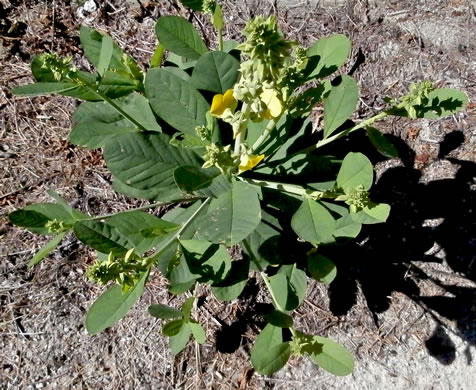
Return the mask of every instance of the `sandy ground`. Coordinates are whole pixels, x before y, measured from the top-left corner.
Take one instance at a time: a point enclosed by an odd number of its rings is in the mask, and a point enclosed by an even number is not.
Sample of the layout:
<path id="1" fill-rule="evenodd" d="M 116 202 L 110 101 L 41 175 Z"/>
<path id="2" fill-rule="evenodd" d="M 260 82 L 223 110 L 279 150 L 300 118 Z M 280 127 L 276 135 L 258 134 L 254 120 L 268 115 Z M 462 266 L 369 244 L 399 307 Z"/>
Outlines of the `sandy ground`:
<path id="1" fill-rule="evenodd" d="M 6 214 L 32 202 L 49 201 L 45 189 L 54 188 L 78 208 L 92 214 L 104 214 L 145 204 L 114 193 L 100 151 L 85 151 L 66 142 L 76 101 L 60 97 L 21 99 L 10 95 L 11 87 L 28 81 L 30 57 L 47 49 L 74 56 L 78 65 L 87 67 L 78 48 L 78 30 L 81 22 L 105 30 L 145 66 L 155 46 L 154 25 L 158 16 L 171 13 L 188 16 L 188 12 L 170 2 L 103 1 L 89 13 L 80 7 L 84 2 L 0 0 L 0 155 L 0 257 L 0 389 L 426 389 L 472 389 L 476 372 L 475 238 L 476 106 L 472 102 L 463 113 L 440 121 L 391 119 L 378 127 L 393 137 L 402 158 L 383 162 L 369 152 L 376 163 L 379 176 L 375 196 L 392 203 L 393 213 L 387 226 L 368 230 L 368 240 L 337 258 L 339 275 L 330 288 L 315 283 L 295 319 L 301 330 L 335 338 L 352 350 L 358 360 L 354 375 L 336 379 L 306 361 L 293 360 L 271 379 L 254 374 L 249 361 L 249 351 L 260 325 L 255 303 L 267 300 L 253 278 L 242 297 L 224 306 L 204 290 L 200 290 L 201 304 L 197 314 L 207 330 L 208 342 L 201 346 L 190 344 L 183 353 L 173 359 L 160 332 L 160 324 L 146 313 L 147 304 L 161 302 L 178 306 L 183 299 L 168 295 L 163 277 L 154 273 L 143 297 L 123 321 L 98 336 L 88 336 L 83 326 L 85 312 L 102 290 L 86 281 L 83 273 L 94 257 L 70 236 L 51 256 L 31 271 L 25 265 L 44 240 L 8 223 Z M 247 19 L 256 14 L 276 14 L 287 36 L 308 45 L 318 38 L 338 31 L 351 37 L 354 47 L 347 69 L 360 81 L 361 97 L 356 119 L 363 118 L 383 107 L 383 96 L 395 97 L 405 92 L 411 82 L 429 78 L 441 86 L 464 89 L 473 102 L 476 97 L 476 47 L 474 42 L 476 3 L 468 0 L 436 1 L 352 1 L 224 2 L 227 19 L 227 38 L 239 38 L 239 31 Z M 211 43 L 215 38 L 202 17 L 193 20 Z M 357 149 L 364 147 L 358 137 L 351 139 Z"/>

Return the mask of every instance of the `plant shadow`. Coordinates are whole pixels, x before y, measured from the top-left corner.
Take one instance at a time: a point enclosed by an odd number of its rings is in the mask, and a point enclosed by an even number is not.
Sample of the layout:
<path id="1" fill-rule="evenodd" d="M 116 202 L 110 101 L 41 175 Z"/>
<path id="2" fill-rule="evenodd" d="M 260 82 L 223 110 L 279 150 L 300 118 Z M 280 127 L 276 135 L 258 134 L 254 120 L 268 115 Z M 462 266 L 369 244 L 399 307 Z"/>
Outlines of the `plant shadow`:
<path id="1" fill-rule="evenodd" d="M 335 246 L 324 249 L 326 254 L 336 263 L 338 275 L 329 288 L 330 309 L 334 315 L 346 315 L 355 303 L 359 285 L 375 322 L 379 326 L 378 314 L 389 309 L 392 293 L 397 292 L 403 293 L 419 305 L 436 320 L 438 325 L 433 334 L 426 342 L 428 352 L 443 364 L 450 364 L 456 357 L 456 349 L 440 317 L 455 322 L 457 335 L 468 344 L 466 355 L 469 363 L 472 358 L 468 347 L 476 344 L 476 288 L 457 286 L 451 281 L 443 283 L 413 262 L 444 262 L 458 275 L 471 281 L 476 281 L 476 231 L 475 216 L 476 192 L 472 188 L 473 178 L 476 174 L 476 163 L 451 158 L 446 155 L 464 142 L 464 136 L 459 130 L 447 135 L 441 144 L 438 158 L 447 160 L 458 169 L 454 178 L 423 182 L 421 171 L 414 168 L 415 154 L 402 139 L 392 137 L 393 144 L 397 147 L 403 165 L 386 170 L 372 189 L 371 196 L 374 201 L 388 203 L 392 208 L 386 224 L 366 225 L 355 241 L 344 246 Z M 417 283 L 423 280 L 430 281 L 446 292 L 438 296 L 424 296 Z M 352 137 L 352 149 L 361 151 L 366 148 L 365 144 L 356 142 L 356 137 Z M 363 151 L 374 163 L 382 159 L 370 151 Z"/>

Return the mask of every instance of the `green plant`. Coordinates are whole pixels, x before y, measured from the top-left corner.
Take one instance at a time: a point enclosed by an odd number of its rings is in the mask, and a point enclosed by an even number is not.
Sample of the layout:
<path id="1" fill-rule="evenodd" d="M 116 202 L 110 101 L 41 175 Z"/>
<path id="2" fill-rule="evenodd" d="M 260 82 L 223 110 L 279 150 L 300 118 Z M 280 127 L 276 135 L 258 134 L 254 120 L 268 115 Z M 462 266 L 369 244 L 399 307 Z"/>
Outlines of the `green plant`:
<path id="1" fill-rule="evenodd" d="M 209 12 L 218 37 L 218 50 L 210 52 L 190 22 L 176 16 L 161 17 L 155 26 L 159 43 L 146 73 L 106 35 L 84 26 L 79 33 L 85 55 L 96 69 L 96 74 L 75 69 L 70 58 L 60 58 L 51 53 L 35 57 L 30 66 L 37 83 L 16 87 L 14 94 L 31 96 L 55 93 L 84 100 L 74 114 L 70 142 L 92 149 L 102 148 L 117 191 L 133 197 L 153 201 L 148 206 L 112 215 L 92 217 L 70 207 L 55 191 L 48 191 L 57 203 L 33 204 L 9 214 L 10 221 L 35 233 L 54 236 L 29 262 L 31 267 L 51 252 L 71 230 L 80 241 L 97 251 L 98 259 L 88 270 L 88 278 L 102 285 L 114 283 L 90 308 L 85 323 L 91 335 L 103 331 L 123 317 L 141 295 L 150 272 L 155 266 L 169 281 L 169 292 L 181 295 L 200 283 L 208 284 L 219 301 L 233 300 L 241 294 L 252 270 L 259 274 L 268 290 L 274 309 L 262 317 L 267 322 L 251 350 L 251 362 L 258 372 L 269 375 L 283 367 L 291 355 L 307 355 L 321 367 L 336 375 L 348 375 L 355 366 L 350 352 L 331 340 L 297 331 L 290 314 L 305 300 L 309 277 L 323 283 L 331 283 L 337 272 L 332 260 L 319 253 L 320 248 L 357 237 L 363 224 L 383 223 L 389 215 L 390 205 L 373 203 L 369 194 L 374 180 L 372 163 L 362 153 L 349 152 L 343 160 L 318 152 L 320 148 L 362 128 L 376 148 L 387 157 L 396 157 L 396 149 L 373 125 L 391 114 L 418 118 L 434 118 L 456 113 L 468 102 L 465 94 L 453 89 L 438 89 L 428 82 L 411 85 L 409 95 L 388 101 L 388 108 L 370 118 L 347 126 L 358 102 L 358 84 L 352 77 L 344 74 L 329 78 L 347 61 L 351 41 L 340 33 L 320 40 L 307 49 L 284 38 L 273 17 L 252 19 L 244 30 L 245 42 L 223 41 L 221 7 L 213 2 L 183 1 L 187 5 Z M 194 300 L 191 296 L 179 310 L 160 304 L 149 306 L 150 315 L 169 320 L 162 329 L 174 354 L 181 352 L 192 335 L 199 344 L 205 342 L 205 331 L 192 315 Z M 312 132 L 310 110 L 319 103 L 324 111 L 322 132 Z M 183 203 L 159 218 L 143 210 L 178 202 Z M 227 249 L 238 244 L 245 254 L 241 260 L 232 259 Z"/>

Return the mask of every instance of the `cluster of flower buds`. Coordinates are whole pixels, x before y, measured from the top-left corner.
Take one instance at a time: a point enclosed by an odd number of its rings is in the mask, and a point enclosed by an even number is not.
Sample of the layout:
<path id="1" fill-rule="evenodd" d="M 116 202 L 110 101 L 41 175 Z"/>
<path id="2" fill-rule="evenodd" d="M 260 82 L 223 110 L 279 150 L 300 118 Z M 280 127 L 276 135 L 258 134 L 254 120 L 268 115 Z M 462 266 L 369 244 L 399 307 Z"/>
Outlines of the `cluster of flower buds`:
<path id="1" fill-rule="evenodd" d="M 412 83 L 409 88 L 409 93 L 401 98 L 395 99 L 387 99 L 388 102 L 394 105 L 394 110 L 398 111 L 403 109 L 407 113 L 410 118 L 415 119 L 423 116 L 423 114 L 427 111 L 427 107 L 425 107 L 429 102 L 429 95 L 435 88 L 432 82 L 428 81 L 424 81 L 417 83 Z"/>
<path id="2" fill-rule="evenodd" d="M 345 194 L 337 196 L 336 201 L 343 201 L 350 206 L 350 210 L 353 214 L 367 207 L 372 207 L 376 204 L 370 200 L 368 192 L 364 189 L 362 185 L 354 188 L 348 188 L 344 189 Z"/>
<path id="3" fill-rule="evenodd" d="M 72 228 L 72 225 L 67 224 L 62 221 L 59 221 L 55 219 L 49 221 L 45 224 L 45 228 L 51 233 L 61 233 L 66 231 Z"/>
<path id="4" fill-rule="evenodd" d="M 104 285 L 111 281 L 114 281 L 122 286 L 123 292 L 127 292 L 127 290 L 136 284 L 143 272 L 147 271 L 149 265 L 147 260 L 135 255 L 133 247 L 123 257 L 119 256 L 116 256 L 111 252 L 108 256 L 107 260 L 103 261 L 98 260 L 87 270 L 87 275 L 90 280 L 99 284 Z"/>
<path id="5" fill-rule="evenodd" d="M 72 64 L 72 56 L 64 57 L 60 57 L 55 53 L 45 53 L 38 56 L 41 63 L 41 68 L 49 70 L 53 75 L 54 79 L 57 81 L 61 81 L 69 77 L 76 72 L 76 68 Z"/>

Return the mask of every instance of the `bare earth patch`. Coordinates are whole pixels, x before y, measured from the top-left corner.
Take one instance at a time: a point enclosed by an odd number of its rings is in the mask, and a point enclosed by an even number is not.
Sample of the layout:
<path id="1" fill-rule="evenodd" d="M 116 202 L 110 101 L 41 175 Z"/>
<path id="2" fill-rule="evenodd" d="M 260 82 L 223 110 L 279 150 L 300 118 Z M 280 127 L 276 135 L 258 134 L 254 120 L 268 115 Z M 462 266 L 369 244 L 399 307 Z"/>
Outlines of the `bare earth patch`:
<path id="1" fill-rule="evenodd" d="M 473 389 L 476 376 L 476 264 L 475 186 L 476 166 L 476 105 L 471 102 L 464 112 L 441 121 L 391 119 L 377 127 L 392 136 L 402 158 L 380 161 L 363 136 L 350 137 L 348 145 L 366 153 L 377 163 L 378 179 L 374 196 L 393 205 L 389 223 L 366 230 L 358 243 L 337 254 L 338 277 L 329 288 L 315 283 L 302 307 L 297 311 L 296 322 L 302 330 L 338 339 L 355 354 L 358 363 L 353 376 L 336 378 L 305 361 L 293 360 L 271 379 L 254 374 L 249 361 L 249 350 L 262 322 L 256 313 L 259 303 L 268 300 L 253 278 L 241 298 L 223 306 L 202 288 L 198 317 L 207 330 L 208 342 L 201 346 L 191 343 L 183 353 L 173 358 L 160 331 L 160 323 L 146 313 L 148 304 L 160 302 L 178 306 L 183 298 L 168 295 L 165 279 L 157 272 L 153 274 L 141 300 L 120 323 L 97 336 L 88 336 L 83 324 L 85 312 L 102 290 L 86 281 L 85 270 L 94 257 L 71 236 L 55 252 L 31 271 L 25 266 L 44 239 L 12 226 L 5 215 L 32 202 L 51 201 L 44 191 L 53 188 L 84 212 L 100 215 L 147 204 L 115 193 L 100 152 L 84 150 L 68 143 L 71 115 L 78 103 L 65 97 L 20 98 L 12 96 L 10 88 L 30 80 L 29 62 L 33 56 L 47 50 L 75 56 L 76 65 L 88 68 L 78 47 L 81 22 L 106 31 L 145 66 L 155 47 L 154 25 L 158 16 L 173 13 L 187 17 L 191 14 L 173 2 L 96 1 L 96 9 L 85 10 L 83 1 L 0 0 L 0 219 L 0 389 Z M 474 101 L 476 97 L 476 45 L 474 41 L 476 6 L 472 0 L 423 1 L 276 1 L 224 1 L 228 38 L 237 38 L 244 23 L 255 14 L 276 14 L 286 36 L 308 45 L 317 38 L 336 32 L 348 35 L 353 43 L 352 57 L 346 69 L 360 82 L 361 98 L 356 120 L 382 109 L 384 96 L 396 97 L 406 92 L 410 83 L 430 78 L 440 86 L 460 88 Z M 215 39 L 206 19 L 199 15 L 189 16 L 210 43 Z M 319 123 L 319 110 L 315 111 L 316 129 Z"/>

